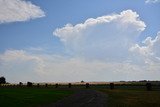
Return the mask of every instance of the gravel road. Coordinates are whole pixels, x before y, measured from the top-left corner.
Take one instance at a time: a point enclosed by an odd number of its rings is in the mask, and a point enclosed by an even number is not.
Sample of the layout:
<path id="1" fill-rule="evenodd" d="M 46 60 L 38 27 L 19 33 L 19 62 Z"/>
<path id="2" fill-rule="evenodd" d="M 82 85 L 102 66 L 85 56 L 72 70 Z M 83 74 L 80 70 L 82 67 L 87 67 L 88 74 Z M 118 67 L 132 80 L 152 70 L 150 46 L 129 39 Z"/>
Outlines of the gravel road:
<path id="1" fill-rule="evenodd" d="M 56 103 L 45 106 L 43 107 L 107 107 L 107 97 L 105 93 L 104 95 L 104 93 L 93 90 L 80 90 L 78 91 L 74 94 L 68 97 L 64 98 L 64 99 L 57 102 Z"/>

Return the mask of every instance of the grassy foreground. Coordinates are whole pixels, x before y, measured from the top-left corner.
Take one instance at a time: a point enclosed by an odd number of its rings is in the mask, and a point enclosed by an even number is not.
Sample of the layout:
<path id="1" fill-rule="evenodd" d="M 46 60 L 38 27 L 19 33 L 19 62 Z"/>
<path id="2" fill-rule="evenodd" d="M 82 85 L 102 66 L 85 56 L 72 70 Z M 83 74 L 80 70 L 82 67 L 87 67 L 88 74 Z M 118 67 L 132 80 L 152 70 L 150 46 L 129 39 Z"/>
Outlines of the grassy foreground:
<path id="1" fill-rule="evenodd" d="M 40 105 L 47 104 L 54 102 L 55 102 L 60 99 L 73 93 L 72 91 L 56 90 L 52 89 L 34 88 L 0 88 L 0 107 L 29 107 L 36 106 Z"/>
<path id="2" fill-rule="evenodd" d="M 153 91 L 137 90 L 133 90 L 117 89 L 112 90 L 108 89 L 103 89 L 105 90 L 100 90 L 106 93 L 107 95 L 108 93 L 108 107 L 160 107 L 160 91 Z"/>

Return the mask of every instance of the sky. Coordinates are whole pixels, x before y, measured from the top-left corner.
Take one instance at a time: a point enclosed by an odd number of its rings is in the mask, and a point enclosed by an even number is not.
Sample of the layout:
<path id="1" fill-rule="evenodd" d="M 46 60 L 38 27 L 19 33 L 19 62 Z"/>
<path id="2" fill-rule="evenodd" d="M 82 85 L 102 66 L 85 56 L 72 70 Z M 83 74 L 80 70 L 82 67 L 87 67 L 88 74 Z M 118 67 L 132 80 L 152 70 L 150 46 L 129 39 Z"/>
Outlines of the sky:
<path id="1" fill-rule="evenodd" d="M 41 0 L 0 0 L 0 76 L 6 77 L 7 82 L 15 83 L 31 81 L 34 82 L 75 82 L 83 80 L 86 81 L 119 81 L 126 80 L 124 81 L 141 80 L 159 80 L 160 70 L 160 12 L 159 14 L 160 6 L 160 0 L 85 0 L 67 0 L 69 1 L 61 0 L 49 0 L 45 1 Z"/>

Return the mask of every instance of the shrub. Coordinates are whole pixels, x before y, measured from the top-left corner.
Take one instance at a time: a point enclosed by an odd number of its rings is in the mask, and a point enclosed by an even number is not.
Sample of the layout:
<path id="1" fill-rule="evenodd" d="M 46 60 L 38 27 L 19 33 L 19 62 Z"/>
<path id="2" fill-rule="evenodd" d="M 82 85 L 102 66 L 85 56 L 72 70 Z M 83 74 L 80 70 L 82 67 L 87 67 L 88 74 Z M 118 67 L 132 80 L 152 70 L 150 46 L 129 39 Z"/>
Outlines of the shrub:
<path id="1" fill-rule="evenodd" d="M 110 83 L 110 89 L 114 89 L 114 83 Z"/>
<path id="2" fill-rule="evenodd" d="M 6 82 L 5 77 L 0 77 L 0 84 L 5 84 Z"/>
<path id="3" fill-rule="evenodd" d="M 32 87 L 33 83 L 32 85 L 32 82 L 27 82 L 27 87 Z"/>
<path id="4" fill-rule="evenodd" d="M 48 84 L 46 82 L 45 87 L 48 87 Z"/>
<path id="5" fill-rule="evenodd" d="M 86 83 L 86 88 L 89 88 L 89 83 Z"/>
<path id="6" fill-rule="evenodd" d="M 37 87 L 40 87 L 39 83 L 38 82 Z"/>
<path id="7" fill-rule="evenodd" d="M 70 84 L 69 82 L 68 87 L 71 88 L 71 83 Z"/>
<path id="8" fill-rule="evenodd" d="M 19 86 L 22 86 L 24 84 L 21 82 L 19 82 Z"/>
<path id="9" fill-rule="evenodd" d="M 150 83 L 146 83 L 146 87 L 147 91 L 151 91 L 152 89 L 152 84 Z"/>
<path id="10" fill-rule="evenodd" d="M 56 83 L 55 86 L 55 88 L 58 88 L 58 83 Z"/>

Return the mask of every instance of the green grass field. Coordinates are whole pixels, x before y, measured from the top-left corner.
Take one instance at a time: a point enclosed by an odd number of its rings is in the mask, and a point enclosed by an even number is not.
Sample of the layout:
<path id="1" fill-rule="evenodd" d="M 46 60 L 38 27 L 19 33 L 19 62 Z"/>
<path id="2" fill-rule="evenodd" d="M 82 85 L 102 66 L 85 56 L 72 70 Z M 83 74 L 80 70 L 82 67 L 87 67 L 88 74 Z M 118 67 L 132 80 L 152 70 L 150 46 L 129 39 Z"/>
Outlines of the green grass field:
<path id="1" fill-rule="evenodd" d="M 43 88 L 0 88 L 0 107 L 30 107 L 46 104 L 52 103 L 57 101 L 58 100 L 59 100 L 73 93 L 73 91 L 69 91 L 59 90 Z"/>
<path id="2" fill-rule="evenodd" d="M 143 89 L 116 89 L 112 90 L 108 89 L 102 89 L 104 90 L 100 90 L 103 92 L 107 94 L 108 94 L 108 107 L 160 107 L 160 91 L 156 90 L 157 91 L 147 91 Z"/>
<path id="3" fill-rule="evenodd" d="M 80 89 L 85 89 L 85 86 L 73 86 L 71 89 L 71 90 L 65 90 L 68 86 L 63 85 L 56 89 L 53 87 L 46 88 L 44 87 L 39 88 L 33 87 L 28 88 L 26 87 L 1 87 L 0 90 L 0 107 L 35 107 L 39 105 L 45 105 L 56 102 L 56 101 L 68 96 L 74 93 L 74 91 L 70 91 L 73 89 L 73 90 Z M 109 86 L 101 85 L 93 85 L 88 89 L 91 89 L 101 91 L 107 94 L 108 96 L 108 107 L 160 107 L 160 87 L 158 86 L 154 86 L 152 87 L 153 91 L 146 91 L 146 87 L 144 86 L 115 86 L 115 89 L 110 91 Z"/>

